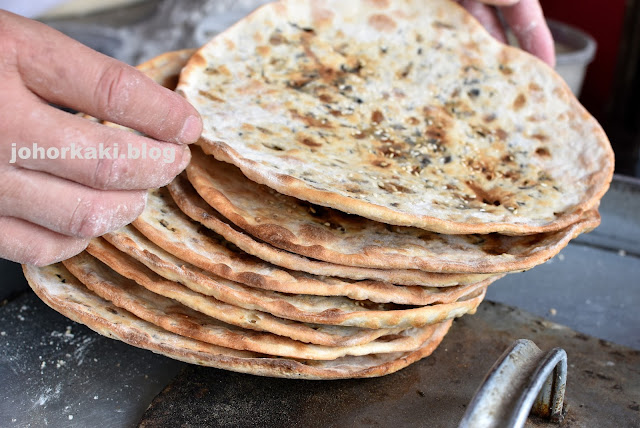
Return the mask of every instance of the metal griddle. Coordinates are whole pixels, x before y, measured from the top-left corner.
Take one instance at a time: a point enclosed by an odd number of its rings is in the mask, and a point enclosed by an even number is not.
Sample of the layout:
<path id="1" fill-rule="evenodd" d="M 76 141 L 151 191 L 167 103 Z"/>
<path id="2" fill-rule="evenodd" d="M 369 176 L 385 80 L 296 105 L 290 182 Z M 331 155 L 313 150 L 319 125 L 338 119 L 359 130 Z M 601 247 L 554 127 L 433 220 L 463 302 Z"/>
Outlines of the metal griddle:
<path id="1" fill-rule="evenodd" d="M 617 176 L 601 205 L 603 223 L 596 231 L 575 240 L 555 259 L 528 272 L 508 276 L 489 287 L 488 299 L 475 314 L 458 320 L 434 355 L 393 375 L 377 379 L 317 382 L 262 378 L 183 364 L 103 337 L 49 309 L 32 294 L 16 264 L 0 260 L 0 427 L 51 427 L 205 426 L 456 426 L 489 368 L 515 339 L 530 338 L 544 351 L 559 346 L 568 352 L 567 416 L 562 427 L 640 427 L 640 236 L 640 181 Z M 200 37 L 207 37 L 262 1 L 258 0 L 227 1 L 223 0 L 164 0 L 147 2 L 133 8 L 78 19 L 49 22 L 56 27 L 112 56 L 134 63 L 171 49 L 198 46 Z M 530 419 L 527 426 L 557 426 Z M 136 49 L 135 38 L 151 42 Z M 204 21 L 201 11 L 206 9 L 209 19 Z"/>
<path id="2" fill-rule="evenodd" d="M 517 338 L 531 338 L 543 349 L 562 347 L 567 350 L 570 367 L 568 388 L 565 403 L 568 407 L 564 426 L 615 427 L 638 427 L 640 392 L 640 352 L 591 337 L 503 304 L 485 302 L 474 316 L 460 318 L 432 356 L 395 374 L 377 379 L 315 382 L 264 378 L 192 366 L 186 368 L 153 402 L 143 417 L 140 427 L 189 426 L 263 427 L 270 426 L 330 427 L 416 427 L 421 426 L 456 427 L 484 375 L 502 352 Z M 541 421 L 531 421 L 528 426 L 558 427 Z"/>
<path id="3" fill-rule="evenodd" d="M 510 306 L 493 302 L 484 302 L 476 314 L 459 319 L 433 355 L 395 374 L 375 379 L 328 381 L 306 381 L 266 378 L 183 364 L 100 336 L 50 310 L 30 292 L 0 308 L 1 337 L 0 360 L 0 427 L 85 427 L 89 426 L 114 427 L 140 426 L 145 427 L 207 426 L 250 427 L 283 426 L 319 427 L 346 426 L 406 427 L 421 426 L 456 427 L 474 392 L 493 363 L 516 338 L 530 338 L 542 349 L 562 347 L 568 352 L 569 372 L 565 404 L 567 413 L 563 427 L 635 427 L 640 419 L 640 351 L 589 336 Z M 539 420 L 529 420 L 527 426 L 558 427 Z"/>

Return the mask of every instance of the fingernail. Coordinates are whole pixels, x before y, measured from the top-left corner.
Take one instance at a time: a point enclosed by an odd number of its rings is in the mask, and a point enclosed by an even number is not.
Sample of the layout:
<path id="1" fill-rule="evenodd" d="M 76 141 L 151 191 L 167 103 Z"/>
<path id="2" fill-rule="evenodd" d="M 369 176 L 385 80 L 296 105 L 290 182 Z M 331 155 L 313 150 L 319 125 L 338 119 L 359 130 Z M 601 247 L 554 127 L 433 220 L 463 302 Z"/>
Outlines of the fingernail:
<path id="1" fill-rule="evenodd" d="M 180 173 L 181 172 L 186 168 L 189 163 L 191 159 L 191 155 L 190 150 L 186 146 L 183 151 L 182 157 L 179 169 Z"/>
<path id="2" fill-rule="evenodd" d="M 186 120 L 181 130 L 179 138 L 180 142 L 188 144 L 197 141 L 202 131 L 202 122 L 198 116 L 189 116 Z"/>

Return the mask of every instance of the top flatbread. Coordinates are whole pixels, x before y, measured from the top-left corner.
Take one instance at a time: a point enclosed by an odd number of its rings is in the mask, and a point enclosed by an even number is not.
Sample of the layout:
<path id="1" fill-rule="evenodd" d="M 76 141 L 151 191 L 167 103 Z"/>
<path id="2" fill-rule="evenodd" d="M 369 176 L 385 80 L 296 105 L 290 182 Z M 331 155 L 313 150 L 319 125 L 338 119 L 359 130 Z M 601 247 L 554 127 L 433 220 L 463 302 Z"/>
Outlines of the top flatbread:
<path id="1" fill-rule="evenodd" d="M 454 2 L 443 0 L 331 0 L 323 1 L 280 1 L 261 8 L 209 42 L 191 58 L 181 74 L 178 90 L 197 108 L 205 120 L 201 144 L 206 152 L 240 167 L 249 178 L 291 196 L 386 223 L 413 226 L 448 234 L 501 232 L 507 234 L 527 234 L 559 230 L 577 221 L 582 213 L 594 207 L 607 188 L 613 174 L 613 152 L 601 127 L 582 107 L 559 76 L 535 57 L 496 42 L 476 21 Z"/>

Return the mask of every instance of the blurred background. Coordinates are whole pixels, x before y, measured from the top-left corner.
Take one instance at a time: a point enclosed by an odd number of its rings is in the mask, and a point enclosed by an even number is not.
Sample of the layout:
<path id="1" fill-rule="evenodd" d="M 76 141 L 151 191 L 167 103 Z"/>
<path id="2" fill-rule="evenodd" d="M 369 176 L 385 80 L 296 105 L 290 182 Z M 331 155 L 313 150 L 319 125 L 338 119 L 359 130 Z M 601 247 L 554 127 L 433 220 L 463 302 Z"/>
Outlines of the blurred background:
<path id="1" fill-rule="evenodd" d="M 639 154 L 640 150 L 640 103 L 638 99 L 640 92 L 639 54 L 640 44 L 640 0 L 611 0 L 604 2 L 597 0 L 540 0 L 547 17 L 575 27 L 590 35 L 598 45 L 592 62 L 588 65 L 580 97 L 581 102 L 603 125 L 609 137 L 616 154 L 616 172 L 620 174 L 640 176 Z"/>

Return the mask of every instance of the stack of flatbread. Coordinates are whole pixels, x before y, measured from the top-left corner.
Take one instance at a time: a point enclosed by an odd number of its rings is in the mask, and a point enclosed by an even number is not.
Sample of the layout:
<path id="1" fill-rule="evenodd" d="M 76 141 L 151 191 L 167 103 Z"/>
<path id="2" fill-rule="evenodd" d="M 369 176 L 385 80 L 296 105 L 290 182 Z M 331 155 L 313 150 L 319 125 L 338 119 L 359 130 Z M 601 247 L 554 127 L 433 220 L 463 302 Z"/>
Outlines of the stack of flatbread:
<path id="1" fill-rule="evenodd" d="M 25 273 L 36 293 L 53 308 L 105 335 L 188 362 L 261 375 L 319 379 L 378 376 L 392 372 L 430 354 L 441 341 L 455 318 L 475 311 L 490 284 L 506 274 L 530 269 L 556 255 L 572 238 L 599 225 L 598 204 L 612 177 L 613 157 L 607 137 L 554 72 L 536 58 L 497 43 L 458 5 L 447 0 L 290 1 L 264 6 L 198 50 L 168 53 L 139 67 L 164 86 L 177 88 L 201 113 L 205 128 L 187 169 L 167 187 L 150 191 L 146 211 L 131 225 L 92 241 L 85 252 L 60 264 L 38 269 L 25 265 Z"/>

